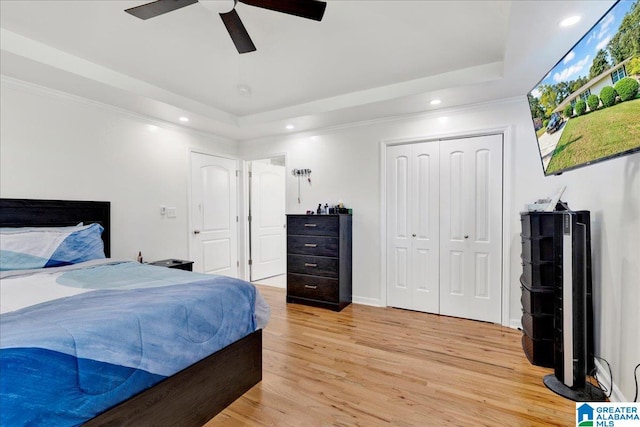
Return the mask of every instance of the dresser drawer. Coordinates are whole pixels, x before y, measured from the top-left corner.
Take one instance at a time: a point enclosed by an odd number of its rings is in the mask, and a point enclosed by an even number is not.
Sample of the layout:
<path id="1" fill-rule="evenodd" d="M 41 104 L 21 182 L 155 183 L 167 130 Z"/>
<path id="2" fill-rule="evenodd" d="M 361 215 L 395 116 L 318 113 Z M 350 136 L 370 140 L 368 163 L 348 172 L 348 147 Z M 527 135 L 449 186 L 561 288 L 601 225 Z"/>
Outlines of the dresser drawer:
<path id="1" fill-rule="evenodd" d="M 338 278 L 338 267 L 339 261 L 337 258 L 329 257 L 323 257 L 288 254 L 287 259 L 288 271 L 292 273 L 297 273 Z"/>
<path id="2" fill-rule="evenodd" d="M 337 279 L 328 278 L 290 273 L 287 276 L 287 296 L 306 298 L 320 301 L 331 302 L 339 302 L 339 288 Z"/>
<path id="3" fill-rule="evenodd" d="M 338 256 L 339 241 L 338 237 L 305 236 L 295 236 L 289 235 L 287 238 L 287 253 L 291 254 L 310 255 L 334 257 Z"/>
<path id="4" fill-rule="evenodd" d="M 325 216 L 319 215 L 315 216 L 311 215 L 305 216 L 292 216 L 288 217 L 287 233 L 291 235 L 305 235 L 328 236 L 338 236 L 339 232 L 339 217 L 334 215 L 330 216 Z"/>

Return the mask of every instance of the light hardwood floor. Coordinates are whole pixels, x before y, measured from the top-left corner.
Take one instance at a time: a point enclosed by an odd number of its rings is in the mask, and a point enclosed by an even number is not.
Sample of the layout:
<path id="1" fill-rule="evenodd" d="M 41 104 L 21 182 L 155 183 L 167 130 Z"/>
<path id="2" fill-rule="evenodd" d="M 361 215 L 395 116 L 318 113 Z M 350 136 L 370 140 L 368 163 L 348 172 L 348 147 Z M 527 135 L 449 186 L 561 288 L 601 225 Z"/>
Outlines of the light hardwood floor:
<path id="1" fill-rule="evenodd" d="M 532 366 L 522 351 L 519 331 L 497 325 L 390 308 L 381 308 L 352 304 L 338 314 L 329 310 L 285 303 L 285 289 L 257 285 L 271 307 L 271 319 L 263 334 L 263 380 L 208 423 L 206 427 L 245 425 L 255 426 L 575 426 L 575 403 L 558 396 L 543 386 L 542 378 L 553 370 Z"/>

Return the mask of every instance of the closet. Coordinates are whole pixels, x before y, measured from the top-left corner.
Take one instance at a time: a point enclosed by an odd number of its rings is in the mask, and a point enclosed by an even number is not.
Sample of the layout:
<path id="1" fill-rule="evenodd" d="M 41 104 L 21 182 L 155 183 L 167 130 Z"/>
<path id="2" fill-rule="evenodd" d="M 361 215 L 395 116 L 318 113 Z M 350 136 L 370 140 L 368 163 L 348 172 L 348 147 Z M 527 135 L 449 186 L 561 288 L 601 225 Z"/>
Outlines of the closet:
<path id="1" fill-rule="evenodd" d="M 502 274 L 502 135 L 482 136 L 387 146 L 386 152 L 386 239 L 387 305 L 395 307 L 499 323 L 501 322 Z"/>

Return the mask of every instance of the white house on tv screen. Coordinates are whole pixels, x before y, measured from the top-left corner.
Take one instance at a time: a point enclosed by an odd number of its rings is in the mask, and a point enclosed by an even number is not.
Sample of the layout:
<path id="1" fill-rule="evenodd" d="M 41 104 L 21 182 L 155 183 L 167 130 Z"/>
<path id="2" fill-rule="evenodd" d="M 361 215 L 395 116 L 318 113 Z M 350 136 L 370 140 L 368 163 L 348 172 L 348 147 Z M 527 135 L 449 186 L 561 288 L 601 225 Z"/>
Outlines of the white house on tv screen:
<path id="1" fill-rule="evenodd" d="M 627 74 L 625 66 L 632 58 L 627 58 L 627 59 L 598 75 L 574 92 L 559 104 L 553 112 L 555 113 L 564 111 L 564 110 L 569 103 L 574 106 L 578 99 L 582 99 L 585 103 L 590 95 L 595 95 L 599 96 L 602 89 L 608 86 L 614 86 L 620 79 L 627 77 Z"/>

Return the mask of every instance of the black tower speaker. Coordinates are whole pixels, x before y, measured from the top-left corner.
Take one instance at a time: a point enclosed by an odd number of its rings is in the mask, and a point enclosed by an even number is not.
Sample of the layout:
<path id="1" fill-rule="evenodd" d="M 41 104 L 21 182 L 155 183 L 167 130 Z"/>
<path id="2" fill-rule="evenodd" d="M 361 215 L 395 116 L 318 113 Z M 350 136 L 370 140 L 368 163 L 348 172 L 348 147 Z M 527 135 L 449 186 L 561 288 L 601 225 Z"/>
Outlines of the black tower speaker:
<path id="1" fill-rule="evenodd" d="M 556 213 L 562 216 L 562 256 L 560 265 L 561 271 L 561 279 L 555 289 L 554 316 L 554 374 L 545 376 L 544 383 L 549 389 L 566 398 L 576 401 L 604 401 L 605 397 L 602 391 L 586 381 L 587 374 L 594 364 L 593 357 L 593 327 L 591 267 L 590 252 L 590 216 L 588 211 L 565 211 Z"/>

